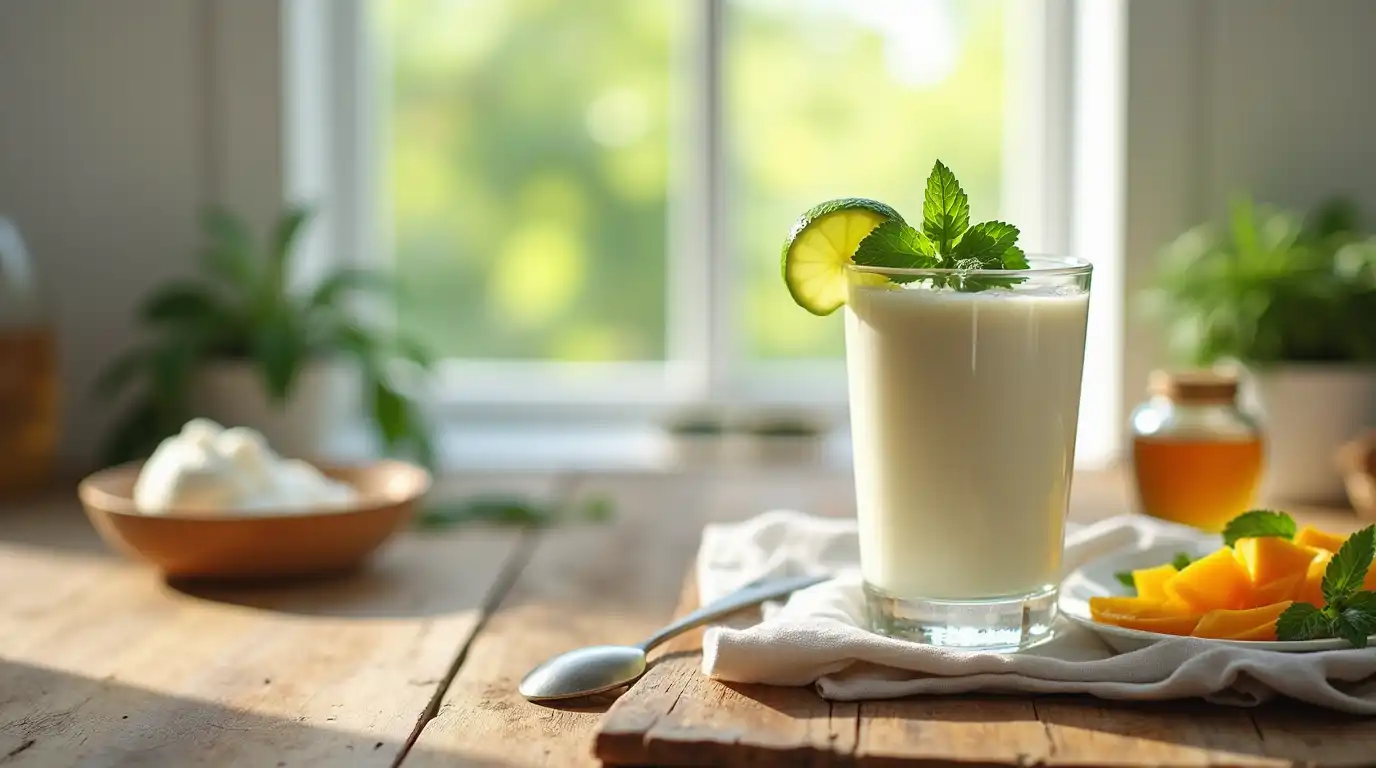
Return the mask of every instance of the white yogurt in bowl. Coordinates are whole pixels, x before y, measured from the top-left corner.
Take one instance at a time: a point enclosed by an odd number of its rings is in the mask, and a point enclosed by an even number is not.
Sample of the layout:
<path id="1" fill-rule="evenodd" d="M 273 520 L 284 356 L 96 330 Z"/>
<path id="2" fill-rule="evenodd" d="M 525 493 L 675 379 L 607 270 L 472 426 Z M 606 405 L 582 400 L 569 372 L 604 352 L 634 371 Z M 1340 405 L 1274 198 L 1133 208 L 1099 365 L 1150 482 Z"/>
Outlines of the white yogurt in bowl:
<path id="1" fill-rule="evenodd" d="M 282 458 L 269 447 L 260 432 L 242 427 L 226 428 L 208 419 L 195 419 L 187 423 L 180 433 L 164 440 L 143 467 L 134 486 L 133 501 L 139 513 L 150 515 L 189 512 L 206 515 L 296 513 L 309 510 L 338 509 L 357 502 L 357 492 L 349 485 L 332 480 L 304 461 Z"/>

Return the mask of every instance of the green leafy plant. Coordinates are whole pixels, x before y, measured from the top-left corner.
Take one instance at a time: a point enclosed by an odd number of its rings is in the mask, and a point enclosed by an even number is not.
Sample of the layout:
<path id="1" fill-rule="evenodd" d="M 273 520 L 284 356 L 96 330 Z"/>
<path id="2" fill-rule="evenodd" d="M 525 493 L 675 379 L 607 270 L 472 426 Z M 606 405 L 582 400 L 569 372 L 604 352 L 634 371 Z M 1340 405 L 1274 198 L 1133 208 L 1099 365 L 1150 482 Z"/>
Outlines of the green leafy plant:
<path id="1" fill-rule="evenodd" d="M 1171 351 L 1177 358 L 1197 366 L 1225 360 L 1264 365 L 1283 362 L 1339 362 L 1376 361 L 1376 240 L 1364 237 L 1352 204 L 1338 199 L 1317 208 L 1307 219 L 1288 211 L 1257 204 L 1245 196 L 1234 199 L 1226 225 L 1206 224 L 1183 233 L 1162 252 L 1154 287 L 1144 296 L 1146 309 L 1167 327 Z"/>
<path id="2" fill-rule="evenodd" d="M 428 351 L 414 339 L 357 321 L 345 306 L 355 292 L 387 290 L 391 283 L 377 272 L 343 268 L 324 277 L 302 292 L 288 289 L 295 246 L 310 215 L 308 209 L 291 208 L 281 215 L 263 250 L 256 247 L 244 221 L 225 211 L 213 208 L 201 216 L 206 243 L 200 255 L 200 277 L 174 280 L 154 290 L 138 307 L 138 321 L 148 332 L 149 340 L 124 352 L 105 371 L 96 384 L 98 394 L 113 399 L 135 390 L 128 409 L 109 432 L 102 452 L 110 464 L 148 456 L 161 439 L 176 432 L 191 415 L 190 390 L 199 365 L 216 360 L 244 361 L 256 366 L 271 402 L 283 403 L 291 394 L 299 373 L 309 362 L 341 359 L 355 362 L 362 375 L 374 425 L 383 445 L 392 453 L 408 453 L 427 465 L 434 465 L 433 446 L 417 403 L 403 393 L 388 369 L 399 359 L 425 370 L 433 364 Z"/>

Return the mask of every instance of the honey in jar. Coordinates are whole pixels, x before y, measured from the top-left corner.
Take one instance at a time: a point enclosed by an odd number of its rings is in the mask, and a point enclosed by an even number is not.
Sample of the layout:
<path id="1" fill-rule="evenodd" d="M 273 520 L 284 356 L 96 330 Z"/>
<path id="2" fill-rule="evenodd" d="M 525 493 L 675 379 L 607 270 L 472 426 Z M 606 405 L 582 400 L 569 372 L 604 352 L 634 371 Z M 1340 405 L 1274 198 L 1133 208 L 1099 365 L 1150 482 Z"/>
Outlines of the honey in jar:
<path id="1" fill-rule="evenodd" d="M 1144 514 L 1217 532 L 1232 518 L 1252 507 L 1264 468 L 1263 436 L 1257 421 L 1237 405 L 1238 380 L 1234 374 L 1205 371 L 1170 373 L 1159 371 L 1151 375 L 1150 399 L 1135 409 L 1131 419 L 1133 470 L 1140 507 Z"/>
<path id="2" fill-rule="evenodd" d="M 34 267 L 16 227 L 0 216 L 0 499 L 17 492 L 41 487 L 50 479 L 59 434 L 57 352 L 54 334 L 46 319 Z"/>

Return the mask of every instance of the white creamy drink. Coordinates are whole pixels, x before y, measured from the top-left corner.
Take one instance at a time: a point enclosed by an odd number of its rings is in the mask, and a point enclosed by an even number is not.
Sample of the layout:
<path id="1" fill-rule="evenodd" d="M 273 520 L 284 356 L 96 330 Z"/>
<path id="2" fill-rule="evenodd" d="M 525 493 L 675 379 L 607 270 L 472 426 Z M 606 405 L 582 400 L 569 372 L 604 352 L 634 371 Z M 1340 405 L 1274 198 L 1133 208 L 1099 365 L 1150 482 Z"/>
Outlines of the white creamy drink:
<path id="1" fill-rule="evenodd" d="M 952 170 L 938 159 L 928 177 L 920 216 L 905 217 L 889 205 L 866 198 L 839 198 L 815 205 L 800 216 L 783 242 L 783 280 L 792 300 L 811 314 L 824 316 L 845 307 L 849 397 L 864 604 L 869 628 L 876 633 L 946 647 L 1016 650 L 1053 637 L 1065 517 L 1073 467 L 1092 265 L 1082 259 L 1027 255 L 1018 242 L 1020 229 L 1005 220 L 974 221 L 969 199 Z"/>
<path id="2" fill-rule="evenodd" d="M 1053 288 L 997 289 L 966 293 L 926 286 L 862 285 L 870 275 L 852 274 L 846 304 L 846 347 L 862 567 L 865 580 L 890 596 L 903 599 L 975 600 L 1026 595 L 1052 588 L 1059 580 L 1063 530 L 1074 452 L 1089 292 Z"/>

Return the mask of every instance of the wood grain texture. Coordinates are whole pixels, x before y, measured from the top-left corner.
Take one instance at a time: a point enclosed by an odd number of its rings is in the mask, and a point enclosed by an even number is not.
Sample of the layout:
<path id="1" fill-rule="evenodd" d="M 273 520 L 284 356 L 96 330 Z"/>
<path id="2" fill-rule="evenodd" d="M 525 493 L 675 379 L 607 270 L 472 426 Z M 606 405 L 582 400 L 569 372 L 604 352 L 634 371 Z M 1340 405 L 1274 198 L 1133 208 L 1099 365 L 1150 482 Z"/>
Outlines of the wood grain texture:
<path id="1" fill-rule="evenodd" d="M 263 766 L 389 766 L 400 757 L 438 695 L 517 548 L 517 532 L 474 528 L 441 535 L 404 534 L 386 546 L 366 569 L 331 579 L 256 585 L 166 582 L 149 569 L 106 553 L 72 498 L 0 510 L 0 687 L 0 765 L 48 767 L 72 765 Z"/>
<path id="2" fill-rule="evenodd" d="M 638 642 L 669 619 L 700 527 L 698 516 L 699 486 L 678 476 L 656 474 L 591 482 L 577 493 L 607 495 L 614 501 L 615 517 L 610 524 L 573 526 L 543 531 L 529 541 L 528 562 L 470 649 L 435 718 L 428 723 L 404 763 L 405 767 L 465 765 L 577 766 L 596 764 L 590 748 L 593 734 L 611 696 L 550 707 L 526 702 L 515 689 L 523 674 L 550 656 L 581 645 Z"/>
<path id="3" fill-rule="evenodd" d="M 1143 704 L 1114 703 L 1079 697 L 1043 698 L 1035 700 L 1035 709 L 1050 738 L 1052 750 L 1047 764 L 1058 766 L 1254 766 L 1258 768 L 1290 764 L 1279 760 L 1268 756 L 1260 734 L 1247 709 L 1211 706 L 1197 700 Z"/>
<path id="4" fill-rule="evenodd" d="M 69 499 L 0 512 L 0 766 L 131 765 L 413 765 L 572 766 L 596 764 L 593 747 L 615 763 L 754 765 L 1287 765 L 1376 765 L 1376 732 L 1367 721 L 1283 704 L 1247 711 L 1214 709 L 1197 703 L 1134 707 L 1068 697 L 970 697 L 850 704 L 826 702 L 810 690 L 721 685 L 700 676 L 700 632 L 677 638 L 658 651 L 648 675 L 624 695 L 547 708 L 520 700 L 514 685 L 529 668 L 550 655 L 582 644 L 639 641 L 669 618 L 677 599 L 681 613 L 698 604 L 695 583 L 684 580 L 705 522 L 738 520 L 777 506 L 830 515 L 854 514 L 849 474 L 823 468 L 787 468 L 595 475 L 583 478 L 576 494 L 610 495 L 617 512 L 613 524 L 572 526 L 533 533 L 471 529 L 435 536 L 408 535 L 390 545 L 372 568 L 345 578 L 261 588 L 168 583 L 107 553 Z M 1086 522 L 1127 509 L 1126 487 L 1119 475 L 1077 477 L 1071 517 Z M 510 490 L 565 496 L 551 475 L 446 479 L 440 493 Z M 1350 513 L 1302 509 L 1297 516 L 1339 531 L 1360 527 Z"/>
<path id="5" fill-rule="evenodd" d="M 510 593 L 475 641 L 436 718 L 426 726 L 404 765 L 438 766 L 460 761 L 466 764 L 575 766 L 594 764 L 593 736 L 611 698 L 577 702 L 560 708 L 526 703 L 514 690 L 521 677 L 536 664 L 557 653 L 582 645 L 641 641 L 671 617 L 705 522 L 743 519 L 769 508 L 790 507 L 819 514 L 851 515 L 853 502 L 847 473 L 817 468 L 784 467 L 745 471 L 717 470 L 601 474 L 587 478 L 577 494 L 606 496 L 614 502 L 615 520 L 608 526 L 579 526 L 542 532 L 532 548 L 529 561 Z M 674 667 L 669 663 L 657 665 L 635 690 L 664 685 L 668 697 L 682 684 L 698 683 L 695 660 L 692 669 L 664 678 Z M 694 640 L 688 636 L 665 645 L 664 654 L 683 649 Z"/>

